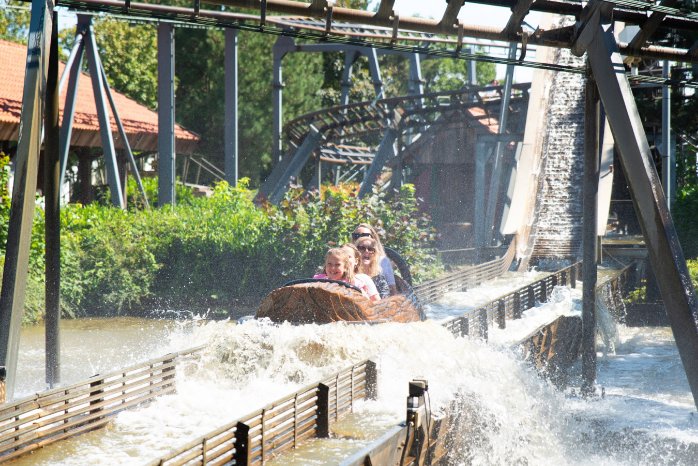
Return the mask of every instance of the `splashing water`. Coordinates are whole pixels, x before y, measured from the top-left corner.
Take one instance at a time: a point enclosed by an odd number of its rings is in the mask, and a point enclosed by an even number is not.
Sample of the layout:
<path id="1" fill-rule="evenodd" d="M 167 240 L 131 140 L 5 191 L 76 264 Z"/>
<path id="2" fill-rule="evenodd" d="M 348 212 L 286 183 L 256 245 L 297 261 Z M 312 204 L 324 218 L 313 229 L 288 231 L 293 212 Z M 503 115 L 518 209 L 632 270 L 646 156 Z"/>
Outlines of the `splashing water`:
<path id="1" fill-rule="evenodd" d="M 140 409 L 123 412 L 105 429 L 79 436 L 26 457 L 17 464 L 73 465 L 94 464 L 144 464 L 193 439 L 362 360 L 373 359 L 378 365 L 378 400 L 358 403 L 354 415 L 359 426 L 350 429 L 353 440 L 331 439 L 300 456 L 280 457 L 276 464 L 334 464 L 366 444 L 384 429 L 403 421 L 407 383 L 415 377 L 428 379 L 430 404 L 433 412 L 454 414 L 456 432 L 449 439 L 449 465 L 534 464 L 585 465 L 694 464 L 698 446 L 698 423 L 691 397 L 670 332 L 665 329 L 628 329 L 621 326 L 616 352 L 599 361 L 599 384 L 605 388 L 606 398 L 581 399 L 555 389 L 524 362 L 506 339 L 487 343 L 467 338 L 456 338 L 436 322 L 369 325 L 336 324 L 295 326 L 252 320 L 239 325 L 229 322 L 213 322 L 175 328 L 160 353 L 204 343 L 208 344 L 196 365 L 178 372 L 177 394 L 165 396 Z M 551 301 L 524 314 L 532 320 L 545 313 L 572 313 L 580 311 L 580 292 L 559 287 L 551 295 Z M 454 309 L 470 306 L 470 302 L 450 296 Z"/>

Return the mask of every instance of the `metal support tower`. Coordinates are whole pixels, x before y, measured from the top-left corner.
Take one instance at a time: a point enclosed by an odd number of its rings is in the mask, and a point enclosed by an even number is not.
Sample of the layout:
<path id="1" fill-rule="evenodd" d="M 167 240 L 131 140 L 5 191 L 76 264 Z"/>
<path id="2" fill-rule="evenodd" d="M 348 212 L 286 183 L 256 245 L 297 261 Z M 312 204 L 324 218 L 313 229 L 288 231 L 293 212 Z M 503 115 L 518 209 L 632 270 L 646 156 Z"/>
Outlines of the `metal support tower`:
<path id="1" fill-rule="evenodd" d="M 175 205 L 175 141 L 174 126 L 175 122 L 174 71 L 175 58 L 174 49 L 174 28 L 172 24 L 160 22 L 158 26 L 158 128 L 159 132 L 158 141 L 158 151 L 159 155 L 158 162 L 158 204 L 162 206 L 168 204 Z"/>
<path id="2" fill-rule="evenodd" d="M 659 287 L 696 406 L 698 406 L 698 303 L 679 241 L 653 161 L 651 153 L 617 45 L 608 15 L 601 14 L 610 4 L 600 1 L 592 1 L 586 7 L 577 30 L 574 52 L 580 54 L 586 51 L 593 75 L 616 142 L 635 208 Z"/>
<path id="3" fill-rule="evenodd" d="M 48 53 L 51 44 L 52 16 L 55 4 L 50 0 L 33 0 L 31 6 L 31 17 L 29 29 L 28 46 L 20 125 L 22 129 L 19 136 L 15 161 L 15 179 L 13 188 L 8 235 L 0 296 L 0 365 L 5 367 L 7 376 L 6 383 L 7 398 L 12 399 L 14 393 L 21 323 L 23 315 L 28 268 L 32 226 L 35 208 L 35 199 L 39 159 L 41 147 L 42 119 L 48 70 Z"/>
<path id="4" fill-rule="evenodd" d="M 224 165 L 226 180 L 231 186 L 236 186 L 238 181 L 238 162 L 239 158 L 238 149 L 238 29 L 226 28 L 225 33 L 225 94 L 224 159 Z"/>
<path id="5" fill-rule="evenodd" d="M 376 154 L 360 186 L 358 197 L 362 198 L 371 192 L 372 187 L 381 171 L 387 162 L 396 155 L 395 147 L 395 143 L 399 136 L 400 129 L 399 129 L 401 118 L 400 113 L 396 111 L 390 125 L 386 129 Z"/>

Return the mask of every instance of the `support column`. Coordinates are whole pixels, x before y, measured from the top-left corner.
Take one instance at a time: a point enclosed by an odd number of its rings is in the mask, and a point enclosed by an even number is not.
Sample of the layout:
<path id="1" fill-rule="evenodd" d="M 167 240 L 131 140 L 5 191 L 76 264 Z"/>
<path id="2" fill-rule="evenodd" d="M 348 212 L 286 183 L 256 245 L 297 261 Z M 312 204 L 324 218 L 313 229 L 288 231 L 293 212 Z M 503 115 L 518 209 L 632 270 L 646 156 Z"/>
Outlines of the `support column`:
<path id="1" fill-rule="evenodd" d="M 175 123 L 174 70 L 175 63 L 174 48 L 174 26 L 169 23 L 158 23 L 158 129 L 159 133 L 158 140 L 158 205 L 175 204 L 175 142 L 174 127 Z"/>
<path id="2" fill-rule="evenodd" d="M 352 85 L 352 73 L 353 65 L 359 55 L 359 53 L 353 50 L 345 52 L 344 68 L 343 69 L 341 81 L 341 90 L 340 105 L 348 105 L 349 101 L 349 95 Z"/>
<path id="3" fill-rule="evenodd" d="M 44 119 L 45 140 L 44 149 L 44 182 L 45 210 L 45 363 L 47 387 L 52 388 L 60 381 L 60 335 L 59 331 L 60 317 L 60 192 L 59 119 L 58 61 L 58 16 L 54 11 L 46 95 L 46 105 Z"/>
<path id="4" fill-rule="evenodd" d="M 283 154 L 283 142 L 282 135 L 283 109 L 282 105 L 283 79 L 282 61 L 286 53 L 287 48 L 294 43 L 292 38 L 282 36 L 276 42 L 272 49 L 273 57 L 272 105 L 273 121 L 273 131 L 272 158 L 275 163 L 281 161 Z"/>
<path id="5" fill-rule="evenodd" d="M 624 66 L 609 22 L 602 24 L 590 24 L 585 27 L 592 28 L 590 36 L 580 35 L 587 43 L 586 49 L 602 102 L 612 129 L 640 225 L 669 319 L 696 406 L 698 406 L 698 327 L 696 323 L 698 316 L 698 303 L 675 228 L 661 186 L 630 86 L 624 72 Z M 590 5 L 602 5 L 606 2 L 591 2 Z"/>
<path id="6" fill-rule="evenodd" d="M 490 180 L 485 221 L 485 226 L 486 230 L 484 240 L 487 245 L 491 245 L 495 235 L 495 216 L 499 199 L 500 188 L 503 162 L 502 157 L 506 143 L 499 138 L 495 146 L 493 164 Z M 509 105 L 513 81 L 514 65 L 508 64 L 506 70 L 505 81 L 500 103 L 499 126 L 498 134 L 503 135 L 507 132 Z M 517 43 L 510 43 L 508 58 L 513 61 L 516 57 Z"/>
<path id="7" fill-rule="evenodd" d="M 226 181 L 232 186 L 237 186 L 238 176 L 238 64 L 238 29 L 225 28 L 225 99 L 224 154 L 224 166 Z"/>
<path id="8" fill-rule="evenodd" d="M 661 167 L 662 171 L 662 184 L 667 202 L 668 208 L 670 211 L 675 197 L 675 179 L 672 175 L 675 164 L 675 151 L 672 145 L 671 130 L 671 88 L 666 84 L 662 86 L 662 150 L 661 157 L 662 163 Z M 663 79 L 670 79 L 670 62 L 667 60 L 663 60 Z"/>
<path id="9" fill-rule="evenodd" d="M 78 21 L 86 23 L 86 50 L 91 77 L 93 91 L 98 119 L 106 173 L 110 191 L 112 204 L 121 208 L 125 208 L 122 186 L 120 180 L 115 147 L 111 130 L 109 115 L 105 98 L 104 84 L 101 74 L 101 67 L 95 38 L 90 16 L 79 15 Z"/>
<path id="10" fill-rule="evenodd" d="M 15 171 L 8 233 L 0 299 L 0 370 L 4 365 L 7 375 L 6 386 L 7 400 L 12 399 L 14 392 L 21 323 L 24 309 L 32 226 L 34 215 L 39 156 L 41 147 L 42 117 L 48 68 L 48 53 L 51 41 L 52 17 L 54 5 L 50 0 L 32 0 L 23 94 L 23 102 L 20 123 L 21 130 L 18 141 L 15 162 Z"/>
<path id="11" fill-rule="evenodd" d="M 489 145 L 484 142 L 476 142 L 475 149 L 475 184 L 473 218 L 473 224 L 475 232 L 475 243 L 478 255 L 480 254 L 480 250 L 485 246 L 485 181 L 485 168 L 489 154 Z"/>
<path id="12" fill-rule="evenodd" d="M 386 130 L 373 160 L 366 173 L 362 182 L 357 196 L 361 198 L 370 193 L 373 186 L 383 168 L 389 159 L 395 156 L 395 150 L 394 146 L 399 134 L 399 126 L 401 119 L 401 115 L 396 111 L 393 120 Z"/>
<path id="13" fill-rule="evenodd" d="M 600 111 L 598 93 L 590 68 L 586 76 L 585 99 L 585 145 L 583 199 L 583 298 L 582 321 L 582 393 L 588 395 L 594 394 L 596 375 L 596 356 L 595 341 L 596 327 L 595 312 L 596 302 L 595 291 L 597 280 L 596 248 L 597 244 L 597 209 L 599 162 L 599 117 Z"/>
<path id="14" fill-rule="evenodd" d="M 79 78 L 84 55 L 84 37 L 86 24 L 78 21 L 76 32 L 75 45 L 71 54 L 73 60 L 66 64 L 65 73 L 69 74 L 68 87 L 64 107 L 64 111 L 60 133 L 60 181 L 59 185 L 63 187 L 65 176 L 72 133 L 74 115 L 79 83 Z"/>
<path id="15" fill-rule="evenodd" d="M 378 61 L 377 57 L 377 53 L 375 48 L 369 48 L 366 54 L 369 64 L 369 68 L 373 83 L 376 96 L 376 100 L 383 98 L 383 85 Z"/>

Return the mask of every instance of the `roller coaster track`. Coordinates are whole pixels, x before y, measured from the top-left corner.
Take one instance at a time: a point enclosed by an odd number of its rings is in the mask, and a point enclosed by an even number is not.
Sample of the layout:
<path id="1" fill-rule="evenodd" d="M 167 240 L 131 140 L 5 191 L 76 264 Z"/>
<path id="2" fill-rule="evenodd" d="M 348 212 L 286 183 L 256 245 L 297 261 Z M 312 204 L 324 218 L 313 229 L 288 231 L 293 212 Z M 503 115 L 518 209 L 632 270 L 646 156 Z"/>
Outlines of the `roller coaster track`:
<path id="1" fill-rule="evenodd" d="M 417 141 L 435 126 L 459 122 L 464 126 L 481 125 L 496 134 L 498 130 L 498 111 L 501 105 L 502 86 L 487 86 L 483 87 L 467 87 L 460 90 L 390 98 L 332 107 L 303 115 L 287 123 L 284 130 L 289 146 L 286 156 L 278 163 L 261 188 L 260 195 L 275 203 L 280 201 L 290 180 L 298 175 L 311 156 L 318 157 L 321 162 L 361 166 L 373 165 L 374 178 L 383 166 L 394 160 L 393 141 L 397 141 L 401 150 Z M 527 104 L 529 83 L 513 85 L 509 107 L 519 110 Z M 378 153 L 384 153 L 378 164 L 372 164 Z M 363 184 L 372 184 L 372 180 L 368 173 Z"/>

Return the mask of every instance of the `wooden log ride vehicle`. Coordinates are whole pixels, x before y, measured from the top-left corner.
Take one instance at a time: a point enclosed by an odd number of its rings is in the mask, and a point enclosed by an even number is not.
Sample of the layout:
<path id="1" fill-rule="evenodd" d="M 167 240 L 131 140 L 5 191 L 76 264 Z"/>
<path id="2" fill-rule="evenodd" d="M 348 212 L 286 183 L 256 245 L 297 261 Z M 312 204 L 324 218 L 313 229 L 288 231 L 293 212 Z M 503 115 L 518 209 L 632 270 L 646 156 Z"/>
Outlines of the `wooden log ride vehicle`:
<path id="1" fill-rule="evenodd" d="M 371 323 L 390 322 L 412 322 L 424 320 L 422 309 L 415 297 L 402 294 L 388 297 L 374 303 L 362 294 L 360 289 L 344 282 L 325 279 L 303 279 L 290 282 L 272 291 L 262 302 L 256 314 L 256 318 L 268 318 L 275 322 L 289 322 L 295 324 L 304 324 L 313 323 L 324 324 L 338 321 Z"/>

